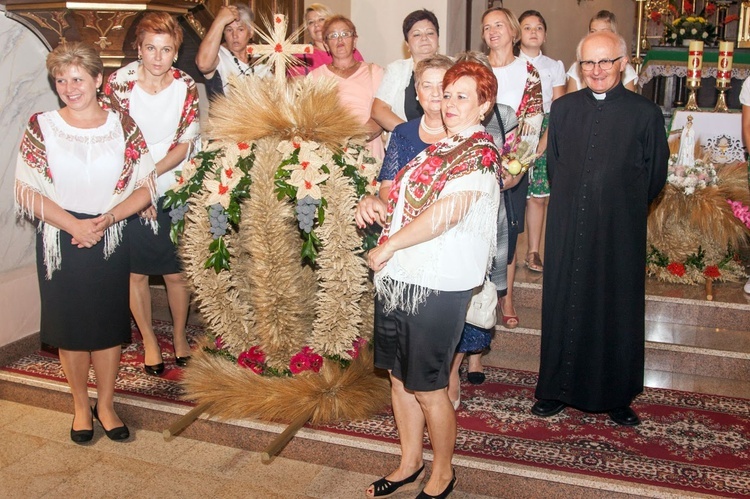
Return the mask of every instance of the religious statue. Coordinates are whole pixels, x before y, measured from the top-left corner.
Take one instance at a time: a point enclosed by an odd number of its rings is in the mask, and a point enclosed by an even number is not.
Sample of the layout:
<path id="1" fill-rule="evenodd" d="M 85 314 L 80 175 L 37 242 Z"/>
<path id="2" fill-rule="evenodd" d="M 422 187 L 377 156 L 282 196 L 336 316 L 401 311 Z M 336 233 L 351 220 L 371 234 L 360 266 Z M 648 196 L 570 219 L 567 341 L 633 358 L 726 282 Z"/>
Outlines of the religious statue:
<path id="1" fill-rule="evenodd" d="M 694 116 L 690 115 L 687 118 L 687 122 L 682 131 L 681 136 L 677 162 L 676 164 L 687 167 L 691 167 L 695 165 L 695 159 L 694 155 L 695 147 L 695 133 L 692 127 L 693 117 Z"/>

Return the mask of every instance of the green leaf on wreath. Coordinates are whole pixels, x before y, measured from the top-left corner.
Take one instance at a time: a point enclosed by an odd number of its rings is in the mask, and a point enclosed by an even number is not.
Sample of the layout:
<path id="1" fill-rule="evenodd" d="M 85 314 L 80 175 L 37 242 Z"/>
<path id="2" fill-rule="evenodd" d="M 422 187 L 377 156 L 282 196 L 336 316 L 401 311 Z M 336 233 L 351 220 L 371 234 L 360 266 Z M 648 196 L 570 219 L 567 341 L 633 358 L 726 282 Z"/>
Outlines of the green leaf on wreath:
<path id="1" fill-rule="evenodd" d="M 231 258 L 222 236 L 217 239 L 213 240 L 209 246 L 210 255 L 204 266 L 206 268 L 213 268 L 217 274 L 224 270 L 230 270 L 229 259 Z"/>

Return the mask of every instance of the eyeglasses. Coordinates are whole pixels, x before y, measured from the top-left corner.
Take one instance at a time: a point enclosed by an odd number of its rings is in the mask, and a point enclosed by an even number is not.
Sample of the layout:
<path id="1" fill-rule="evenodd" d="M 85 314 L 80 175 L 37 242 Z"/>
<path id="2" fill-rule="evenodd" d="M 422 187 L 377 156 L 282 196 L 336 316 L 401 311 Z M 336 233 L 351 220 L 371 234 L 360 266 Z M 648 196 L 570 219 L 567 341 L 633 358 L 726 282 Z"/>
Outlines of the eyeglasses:
<path id="1" fill-rule="evenodd" d="M 349 38 L 354 36 L 354 32 L 352 31 L 342 31 L 340 32 L 332 32 L 326 35 L 326 39 L 329 40 L 334 40 L 340 38 Z"/>
<path id="2" fill-rule="evenodd" d="M 596 65 L 602 70 L 605 71 L 612 69 L 614 65 L 614 63 L 623 58 L 625 56 L 621 56 L 614 59 L 603 59 L 599 61 L 579 61 L 579 65 L 583 71 L 592 71 Z"/>

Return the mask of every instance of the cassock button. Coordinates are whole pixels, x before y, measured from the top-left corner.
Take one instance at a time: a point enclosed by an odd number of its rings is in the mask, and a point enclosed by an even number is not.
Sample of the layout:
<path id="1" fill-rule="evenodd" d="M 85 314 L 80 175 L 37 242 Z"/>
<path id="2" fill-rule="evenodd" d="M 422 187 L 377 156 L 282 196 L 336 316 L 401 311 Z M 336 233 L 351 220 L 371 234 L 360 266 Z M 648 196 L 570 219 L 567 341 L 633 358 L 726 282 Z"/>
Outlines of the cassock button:
<path id="1" fill-rule="evenodd" d="M 591 147 L 594 148 L 595 148 L 595 144 L 592 144 Z"/>
<path id="2" fill-rule="evenodd" d="M 595 123 L 598 124 L 599 124 L 599 120 L 596 120 Z"/>
<path id="3" fill-rule="evenodd" d="M 590 155 L 588 159 L 591 160 L 593 159 Z"/>

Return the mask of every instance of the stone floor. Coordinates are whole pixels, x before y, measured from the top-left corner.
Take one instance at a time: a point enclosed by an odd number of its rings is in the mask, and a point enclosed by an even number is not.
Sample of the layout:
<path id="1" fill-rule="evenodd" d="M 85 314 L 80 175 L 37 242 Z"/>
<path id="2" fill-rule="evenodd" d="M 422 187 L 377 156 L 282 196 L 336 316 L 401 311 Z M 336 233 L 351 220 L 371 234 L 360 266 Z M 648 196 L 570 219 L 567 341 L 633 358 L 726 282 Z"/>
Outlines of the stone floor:
<path id="1" fill-rule="evenodd" d="M 164 498 L 169 497 L 192 498 L 342 498 L 363 497 L 363 492 L 370 483 L 380 477 L 279 457 L 270 465 L 262 465 L 259 453 L 182 437 L 166 442 L 160 432 L 133 428 L 135 435 L 131 442 L 121 443 L 109 441 L 97 423 L 94 441 L 84 446 L 74 444 L 67 438 L 72 420 L 70 414 L 21 404 L 0 399 L 0 498 Z M 473 495 L 458 491 L 451 496 L 457 499 L 479 499 L 490 496 Z M 412 497 L 417 495 L 413 492 L 393 497 Z"/>

